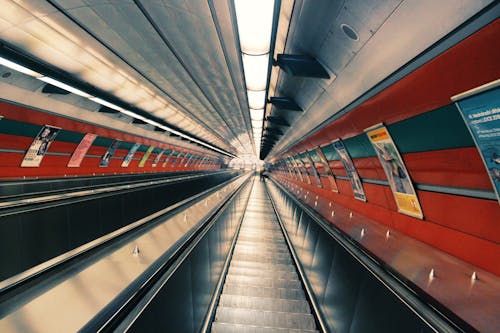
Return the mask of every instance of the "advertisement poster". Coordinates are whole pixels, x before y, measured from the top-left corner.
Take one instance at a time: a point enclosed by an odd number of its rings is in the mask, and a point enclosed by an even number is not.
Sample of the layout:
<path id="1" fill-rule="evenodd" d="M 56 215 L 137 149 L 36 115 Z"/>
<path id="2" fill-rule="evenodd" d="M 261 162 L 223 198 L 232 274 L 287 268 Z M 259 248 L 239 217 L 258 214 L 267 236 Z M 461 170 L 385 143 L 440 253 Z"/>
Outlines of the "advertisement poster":
<path id="1" fill-rule="evenodd" d="M 310 153 L 311 152 L 306 151 L 305 154 L 311 169 L 316 180 L 317 184 L 318 187 L 322 188 L 322 185 L 320 177 Z"/>
<path id="2" fill-rule="evenodd" d="M 150 146 L 145 153 L 140 161 L 139 166 L 140 167 L 144 167 L 144 166 L 148 159 L 155 147 L 154 146 Z"/>
<path id="3" fill-rule="evenodd" d="M 346 148 L 341 140 L 335 140 L 332 144 L 335 149 L 340 157 L 346 171 L 348 177 L 350 181 L 354 193 L 354 197 L 359 200 L 366 201 L 366 196 L 359 176 L 351 158 Z"/>
<path id="4" fill-rule="evenodd" d="M 173 149 L 170 153 L 170 154 L 167 155 L 162 165 L 162 167 L 166 167 L 166 166 L 171 158 L 174 156 L 175 152 Z"/>
<path id="5" fill-rule="evenodd" d="M 181 160 L 182 161 L 184 154 L 183 152 L 179 152 L 179 153 L 176 157 L 176 159 L 172 162 L 172 166 L 180 165 Z"/>
<path id="6" fill-rule="evenodd" d="M 456 103 L 479 151 L 488 173 L 497 197 L 498 202 L 500 203 L 500 79 L 491 84 L 481 87 L 470 92 L 459 95 L 452 98 Z"/>
<path id="7" fill-rule="evenodd" d="M 156 167 L 158 163 L 163 155 L 165 151 L 166 150 L 161 150 L 157 155 L 153 161 L 152 166 L 155 167 Z"/>
<path id="8" fill-rule="evenodd" d="M 89 133 L 87 133 L 82 139 L 78 146 L 77 146 L 70 159 L 67 166 L 70 167 L 79 167 L 85 156 L 85 155 L 91 146 L 97 136 L 97 135 Z"/>
<path id="9" fill-rule="evenodd" d="M 310 184 L 311 184 L 311 182 L 310 175 L 304 162 L 303 162 L 301 157 L 300 154 L 299 154 L 294 157 L 294 162 L 295 160 L 298 167 L 298 168 L 302 168 L 302 169 L 304 172 L 305 178 L 307 183 Z"/>
<path id="10" fill-rule="evenodd" d="M 108 148 L 105 154 L 103 155 L 99 165 L 101 167 L 107 167 L 109 164 L 111 159 L 121 142 L 121 140 L 114 140 Z"/>
<path id="11" fill-rule="evenodd" d="M 21 164 L 21 167 L 38 167 L 40 164 L 44 156 L 60 130 L 61 129 L 56 127 L 45 125 L 40 131 L 34 139 L 27 152 Z"/>
<path id="12" fill-rule="evenodd" d="M 331 190 L 334 192 L 338 193 L 338 187 L 333 172 L 330 167 L 327 159 L 320 147 L 317 147 L 315 151 L 321 162 L 328 176 L 328 178 L 330 182 Z"/>
<path id="13" fill-rule="evenodd" d="M 188 153 L 185 153 L 184 156 L 179 165 L 179 167 L 185 167 L 186 163 L 187 162 L 189 157 L 192 154 Z"/>
<path id="14" fill-rule="evenodd" d="M 190 154 L 189 153 L 189 157 L 185 163 L 184 166 L 187 167 L 193 158 L 194 155 Z"/>
<path id="15" fill-rule="evenodd" d="M 416 192 L 411 181 L 410 176 L 395 144 L 385 126 L 381 125 L 377 125 L 367 129 L 365 131 L 376 152 L 389 182 L 390 187 L 395 199 L 399 212 L 404 214 L 422 219 L 423 215 Z"/>
<path id="16" fill-rule="evenodd" d="M 294 171 L 295 171 L 301 182 L 304 182 L 304 178 L 303 177 L 302 172 L 293 157 L 292 158 L 290 155 L 289 160 L 292 166 Z"/>
<path id="17" fill-rule="evenodd" d="M 121 165 L 121 167 L 128 167 L 134 155 L 141 145 L 142 144 L 135 143 L 137 144 L 134 144 L 127 154 L 123 161 Z"/>

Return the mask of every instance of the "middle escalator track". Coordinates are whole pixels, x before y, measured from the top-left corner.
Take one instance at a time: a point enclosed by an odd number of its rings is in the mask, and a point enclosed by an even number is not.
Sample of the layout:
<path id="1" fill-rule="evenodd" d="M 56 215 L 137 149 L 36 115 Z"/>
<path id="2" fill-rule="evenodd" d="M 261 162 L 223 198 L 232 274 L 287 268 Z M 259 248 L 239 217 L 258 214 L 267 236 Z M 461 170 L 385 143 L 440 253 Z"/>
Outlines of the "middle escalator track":
<path id="1" fill-rule="evenodd" d="M 234 250 L 211 329 L 212 333 L 241 332 L 247 333 L 290 332 L 318 332 L 316 323 L 295 266 L 272 205 L 262 182 L 255 181 Z"/>

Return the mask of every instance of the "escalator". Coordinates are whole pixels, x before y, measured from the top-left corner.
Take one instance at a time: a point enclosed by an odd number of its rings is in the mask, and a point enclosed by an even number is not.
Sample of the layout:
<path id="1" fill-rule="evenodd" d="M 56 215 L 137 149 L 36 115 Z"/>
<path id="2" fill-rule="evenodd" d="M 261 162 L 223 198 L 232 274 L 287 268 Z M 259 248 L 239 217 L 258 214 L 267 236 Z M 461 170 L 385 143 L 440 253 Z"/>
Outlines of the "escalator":
<path id="1" fill-rule="evenodd" d="M 315 319 L 311 313 L 311 309 L 300 281 L 295 266 L 271 203 L 266 193 L 263 183 L 255 181 L 236 243 L 216 312 L 215 318 L 210 330 L 215 333 L 244 332 L 317 332 Z"/>

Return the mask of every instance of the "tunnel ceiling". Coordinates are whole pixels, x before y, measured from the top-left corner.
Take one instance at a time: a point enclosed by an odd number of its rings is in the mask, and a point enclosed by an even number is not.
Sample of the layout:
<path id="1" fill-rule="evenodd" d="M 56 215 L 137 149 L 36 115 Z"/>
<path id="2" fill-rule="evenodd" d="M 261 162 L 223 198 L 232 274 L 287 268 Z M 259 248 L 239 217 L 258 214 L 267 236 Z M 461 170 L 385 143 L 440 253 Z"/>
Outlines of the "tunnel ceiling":
<path id="1" fill-rule="evenodd" d="M 239 155 L 254 153 L 250 120 L 234 14 L 226 0 L 191 1 L 107 0 L 34 0 L 28 1 L 2 0 L 0 15 L 0 39 L 28 54 L 145 111 L 228 152 Z M 453 2 L 419 1 L 379 1 L 283 0 L 280 22 L 290 21 L 290 27 L 279 27 L 276 52 L 311 55 L 320 61 L 330 74 L 330 79 L 298 78 L 274 69 L 270 84 L 274 96 L 290 96 L 304 112 L 280 110 L 268 104 L 266 114 L 271 117 L 264 127 L 274 128 L 273 146 L 267 148 L 270 157 L 290 147 L 346 106 L 491 2 L 486 0 L 462 0 Z M 74 98 L 71 103 L 92 110 L 87 100 Z M 38 92 L 44 86 L 17 82 L 23 86 Z M 274 118 L 290 125 L 271 124 Z M 4 92 L 0 97 L 8 99 L 8 92 Z"/>

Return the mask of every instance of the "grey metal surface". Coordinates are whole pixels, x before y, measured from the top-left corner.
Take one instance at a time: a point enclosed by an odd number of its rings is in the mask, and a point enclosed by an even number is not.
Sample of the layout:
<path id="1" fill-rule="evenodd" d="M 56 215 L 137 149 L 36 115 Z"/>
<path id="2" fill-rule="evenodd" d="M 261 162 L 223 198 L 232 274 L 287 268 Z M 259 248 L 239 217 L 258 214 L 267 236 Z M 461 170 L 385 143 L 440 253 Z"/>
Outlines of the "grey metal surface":
<path id="1" fill-rule="evenodd" d="M 287 236 L 293 246 L 297 258 L 304 273 L 304 285 L 312 290 L 313 303 L 318 305 L 320 316 L 326 320 L 327 331 L 342 332 L 464 332 L 455 323 L 445 320 L 440 312 L 428 305 L 425 298 L 417 296 L 393 276 L 373 261 L 366 252 L 355 246 L 350 241 L 331 229 L 309 210 L 274 183 L 269 181 L 268 189 L 278 215 L 285 228 Z"/>
<path id="2" fill-rule="evenodd" d="M 215 316 L 215 320 L 211 327 L 213 333 L 238 332 L 316 332 L 316 323 L 306 298 L 272 206 L 268 198 L 262 181 L 255 181 L 233 254 Z"/>
<path id="3" fill-rule="evenodd" d="M 179 209 L 146 232 L 137 234 L 114 247 L 104 256 L 80 262 L 77 269 L 71 270 L 60 277 L 56 277 L 48 283 L 39 284 L 32 290 L 28 290 L 29 295 L 18 297 L 9 302 L 0 303 L 0 332 L 76 332 L 102 311 L 128 295 L 131 286 L 144 283 L 144 279 L 167 257 L 171 256 L 173 252 L 203 224 L 206 218 L 218 210 L 221 205 L 246 181 L 247 175 L 226 184 L 217 191 L 199 199 L 185 209 Z M 196 264 L 198 259 L 202 260 L 214 255 L 223 261 L 224 256 L 222 247 L 217 249 L 202 242 L 195 253 L 200 254 L 190 259 L 173 281 L 178 281 L 169 286 L 177 295 L 183 296 L 187 293 L 195 295 L 188 306 L 191 310 L 189 314 L 184 311 L 175 314 L 179 319 L 188 318 L 191 326 L 195 317 L 200 322 L 203 317 L 202 308 L 193 309 L 192 304 L 198 305 L 209 301 L 211 295 L 206 291 L 207 281 L 201 283 L 203 276 L 220 275 L 216 267 Z M 224 213 L 229 216 L 237 215 L 238 211 L 234 209 Z M 215 244 L 227 244 L 220 237 Z M 171 309 L 179 309 L 179 304 L 171 304 Z M 184 288 L 187 283 L 192 284 L 191 288 Z M 231 233 L 225 233 L 229 239 Z M 205 290 L 197 292 L 200 287 Z"/>

